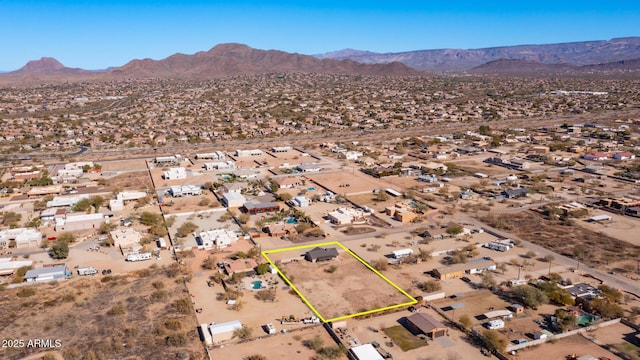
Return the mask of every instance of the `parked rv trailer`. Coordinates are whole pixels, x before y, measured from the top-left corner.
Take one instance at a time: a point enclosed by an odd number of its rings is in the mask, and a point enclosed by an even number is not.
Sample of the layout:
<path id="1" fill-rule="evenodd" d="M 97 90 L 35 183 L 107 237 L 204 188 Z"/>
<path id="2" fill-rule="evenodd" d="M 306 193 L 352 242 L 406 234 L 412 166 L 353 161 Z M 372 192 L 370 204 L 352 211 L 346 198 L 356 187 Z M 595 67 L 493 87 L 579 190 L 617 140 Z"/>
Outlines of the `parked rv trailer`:
<path id="1" fill-rule="evenodd" d="M 79 267 L 77 270 L 78 275 L 80 276 L 91 275 L 95 275 L 98 273 L 98 269 L 94 268 L 96 267 L 86 266 L 88 267 Z"/>
<path id="2" fill-rule="evenodd" d="M 152 258 L 152 254 L 150 252 L 147 252 L 143 253 L 138 253 L 128 254 L 126 257 L 126 261 L 134 262 L 135 261 L 140 261 L 149 260 Z"/>

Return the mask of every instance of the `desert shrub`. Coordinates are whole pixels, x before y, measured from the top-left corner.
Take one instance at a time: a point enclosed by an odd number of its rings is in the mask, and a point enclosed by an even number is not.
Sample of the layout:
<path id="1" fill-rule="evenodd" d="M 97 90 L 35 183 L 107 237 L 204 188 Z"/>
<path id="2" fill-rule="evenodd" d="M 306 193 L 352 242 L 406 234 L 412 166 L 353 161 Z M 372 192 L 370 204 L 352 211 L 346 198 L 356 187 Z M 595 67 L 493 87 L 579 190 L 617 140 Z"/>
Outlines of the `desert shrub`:
<path id="1" fill-rule="evenodd" d="M 124 304 L 120 303 L 119 303 L 115 305 L 111 308 L 111 309 L 107 311 L 107 315 L 112 316 L 117 316 L 126 314 L 126 307 Z"/>
<path id="2" fill-rule="evenodd" d="M 163 290 L 157 290 L 152 293 L 150 297 L 153 302 L 157 302 L 167 298 L 168 296 L 168 292 Z"/>
<path id="3" fill-rule="evenodd" d="M 24 298 L 32 296 L 36 294 L 36 289 L 32 287 L 23 287 L 18 291 L 16 295 L 19 297 Z"/>
<path id="4" fill-rule="evenodd" d="M 318 335 L 317 335 L 310 339 L 303 341 L 303 345 L 309 349 L 317 351 L 321 349 L 324 344 L 324 340 Z"/>
<path id="5" fill-rule="evenodd" d="M 168 346 L 177 347 L 183 346 L 186 345 L 188 339 L 186 334 L 184 333 L 174 333 L 176 334 L 171 334 L 166 337 L 165 341 Z"/>
<path id="6" fill-rule="evenodd" d="M 165 286 L 164 282 L 157 280 L 152 283 L 152 285 L 156 290 L 160 290 L 164 288 Z"/>
<path id="7" fill-rule="evenodd" d="M 172 306 L 173 310 L 178 313 L 187 314 L 191 313 L 191 309 L 192 305 L 190 299 L 186 298 L 182 298 L 175 301 Z"/>
<path id="8" fill-rule="evenodd" d="M 183 327 L 183 322 L 179 319 L 169 319 L 164 322 L 165 329 L 166 328 L 174 331 L 181 330 Z"/>

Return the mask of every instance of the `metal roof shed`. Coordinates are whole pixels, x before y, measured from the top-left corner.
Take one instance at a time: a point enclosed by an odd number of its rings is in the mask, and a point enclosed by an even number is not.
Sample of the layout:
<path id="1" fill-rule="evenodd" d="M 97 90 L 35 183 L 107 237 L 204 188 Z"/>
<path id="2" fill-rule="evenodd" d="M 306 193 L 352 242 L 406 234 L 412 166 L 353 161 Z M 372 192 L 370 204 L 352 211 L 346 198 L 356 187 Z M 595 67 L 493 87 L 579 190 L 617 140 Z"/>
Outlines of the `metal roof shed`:
<path id="1" fill-rule="evenodd" d="M 611 221 L 612 219 L 612 217 L 608 215 L 604 214 L 600 215 L 596 215 L 589 218 L 589 220 L 594 221 L 592 222 L 607 221 Z"/>
<path id="2" fill-rule="evenodd" d="M 232 332 L 234 331 L 242 328 L 242 324 L 239 320 L 235 320 L 233 321 L 215 324 L 212 324 L 209 328 L 210 331 L 212 335 L 223 334 L 223 333 Z"/>
<path id="3" fill-rule="evenodd" d="M 375 348 L 372 344 L 363 344 L 363 345 L 352 347 L 350 350 L 351 352 L 357 360 L 383 360 L 383 358 L 380 354 Z"/>

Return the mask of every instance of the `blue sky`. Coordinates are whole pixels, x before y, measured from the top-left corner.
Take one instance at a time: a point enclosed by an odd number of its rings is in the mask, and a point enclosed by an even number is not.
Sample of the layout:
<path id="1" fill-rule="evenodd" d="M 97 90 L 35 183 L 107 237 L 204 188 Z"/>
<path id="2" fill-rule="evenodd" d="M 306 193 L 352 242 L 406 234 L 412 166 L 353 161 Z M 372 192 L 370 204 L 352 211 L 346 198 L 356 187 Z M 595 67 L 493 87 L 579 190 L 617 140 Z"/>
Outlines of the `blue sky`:
<path id="1" fill-rule="evenodd" d="M 477 48 L 508 45 L 552 43 L 593 40 L 607 40 L 615 37 L 640 36 L 640 1 L 530 1 L 403 1 L 315 1 L 311 0 L 289 1 L 219 1 L 213 0 L 157 1 L 88 1 L 0 0 L 0 34 L 3 45 L 0 54 L 0 70 L 16 70 L 30 60 L 46 56 L 54 57 L 67 66 L 96 69 L 122 65 L 134 58 L 162 59 L 176 52 L 189 54 L 209 49 L 219 43 L 238 42 L 260 49 L 275 49 L 306 54 L 315 54 L 348 48 L 382 52 L 393 52 L 445 48 Z"/>

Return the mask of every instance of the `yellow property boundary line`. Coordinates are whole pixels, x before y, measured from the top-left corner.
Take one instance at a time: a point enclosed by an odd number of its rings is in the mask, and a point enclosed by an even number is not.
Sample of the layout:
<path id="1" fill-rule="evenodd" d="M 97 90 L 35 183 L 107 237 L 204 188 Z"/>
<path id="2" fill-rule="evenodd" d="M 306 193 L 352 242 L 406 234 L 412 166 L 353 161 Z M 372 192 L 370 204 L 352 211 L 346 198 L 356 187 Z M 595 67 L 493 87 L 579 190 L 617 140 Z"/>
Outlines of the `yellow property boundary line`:
<path id="1" fill-rule="evenodd" d="M 264 258 L 275 268 L 278 273 L 303 301 L 315 314 L 323 323 L 336 321 L 374 313 L 406 306 L 416 304 L 417 300 L 374 268 L 364 260 L 339 242 L 328 242 L 324 243 L 299 246 L 283 248 L 279 249 L 262 251 L 261 253 Z M 308 300 L 285 275 L 277 265 L 269 258 L 268 254 L 302 249 L 329 246 L 334 245 L 339 247 L 356 259 L 365 266 L 409 299 L 411 301 L 403 303 L 361 312 L 329 319 L 325 319 Z"/>

